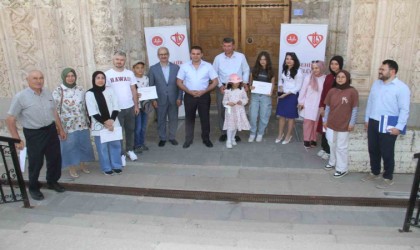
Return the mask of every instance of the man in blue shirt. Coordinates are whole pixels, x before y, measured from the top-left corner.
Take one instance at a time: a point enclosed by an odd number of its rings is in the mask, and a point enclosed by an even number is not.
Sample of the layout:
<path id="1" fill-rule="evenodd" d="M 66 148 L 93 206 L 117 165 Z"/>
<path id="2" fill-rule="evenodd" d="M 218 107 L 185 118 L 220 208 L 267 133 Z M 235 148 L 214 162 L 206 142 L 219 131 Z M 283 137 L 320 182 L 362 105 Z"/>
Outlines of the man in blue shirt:
<path id="1" fill-rule="evenodd" d="M 368 99 L 365 116 L 365 125 L 368 135 L 368 147 L 370 159 L 371 171 L 362 181 L 369 181 L 378 179 L 381 169 L 381 157 L 384 163 L 383 182 L 375 187 L 383 189 L 393 185 L 393 175 L 395 163 L 394 156 L 395 143 L 398 135 L 403 131 L 406 126 L 409 115 L 410 97 L 410 91 L 407 85 L 397 78 L 398 64 L 392 60 L 384 60 L 379 70 L 379 79 L 373 83 Z M 380 120 L 386 116 L 395 116 L 397 120 L 396 125 L 387 127 L 385 133 L 380 131 Z"/>

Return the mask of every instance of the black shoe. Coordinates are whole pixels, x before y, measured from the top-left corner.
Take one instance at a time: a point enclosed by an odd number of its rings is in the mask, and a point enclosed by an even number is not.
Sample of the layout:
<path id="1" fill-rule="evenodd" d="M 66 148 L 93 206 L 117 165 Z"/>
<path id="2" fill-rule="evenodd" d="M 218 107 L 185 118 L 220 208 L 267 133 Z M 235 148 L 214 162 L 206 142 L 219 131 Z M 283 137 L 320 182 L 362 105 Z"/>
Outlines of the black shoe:
<path id="1" fill-rule="evenodd" d="M 240 142 L 241 140 L 241 138 L 240 137 L 236 135 L 235 138 L 236 142 Z"/>
<path id="2" fill-rule="evenodd" d="M 186 142 L 183 144 L 183 148 L 189 148 L 192 143 L 193 142 Z"/>
<path id="3" fill-rule="evenodd" d="M 173 145 L 178 145 L 178 143 L 174 138 L 173 140 L 169 140 L 169 142 Z"/>
<path id="4" fill-rule="evenodd" d="M 121 175 L 122 174 L 122 170 L 120 169 L 113 169 L 112 171 L 117 174 Z"/>
<path id="5" fill-rule="evenodd" d="M 44 198 L 44 196 L 40 190 L 29 190 L 29 193 L 32 198 L 32 199 L 37 200 L 43 200 Z"/>
<path id="6" fill-rule="evenodd" d="M 158 146 L 161 147 L 165 146 L 166 141 L 161 140 L 160 142 L 159 140 Z"/>
<path id="7" fill-rule="evenodd" d="M 311 141 L 310 144 L 311 147 L 316 147 L 317 146 L 317 142 L 315 141 Z"/>
<path id="8" fill-rule="evenodd" d="M 311 147 L 311 143 L 308 141 L 304 141 L 304 147 L 307 149 Z"/>
<path id="9" fill-rule="evenodd" d="M 134 153 L 139 154 L 143 153 L 143 151 L 142 147 L 138 147 L 134 149 Z"/>
<path id="10" fill-rule="evenodd" d="M 211 141 L 209 140 L 204 140 L 203 142 L 206 146 L 210 148 L 214 146 L 213 145 Z"/>
<path id="11" fill-rule="evenodd" d="M 109 176 L 113 176 L 114 174 L 114 172 L 112 171 L 107 171 L 103 172 L 105 174 L 103 175 Z"/>
<path id="12" fill-rule="evenodd" d="M 60 193 L 65 191 L 65 188 L 61 186 L 61 185 L 56 182 L 54 183 L 47 183 L 47 188 L 52 190 L 56 190 L 55 191 Z"/>
<path id="13" fill-rule="evenodd" d="M 222 134 L 219 139 L 220 142 L 225 142 L 227 139 L 227 135 L 226 134 Z"/>

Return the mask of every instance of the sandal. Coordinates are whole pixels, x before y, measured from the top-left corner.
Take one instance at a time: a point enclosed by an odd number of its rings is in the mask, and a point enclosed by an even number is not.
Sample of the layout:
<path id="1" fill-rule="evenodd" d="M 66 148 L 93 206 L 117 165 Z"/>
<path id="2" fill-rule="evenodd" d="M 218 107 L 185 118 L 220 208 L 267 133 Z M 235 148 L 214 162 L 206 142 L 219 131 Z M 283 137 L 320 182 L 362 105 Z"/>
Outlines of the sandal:
<path id="1" fill-rule="evenodd" d="M 79 176 L 79 175 L 75 169 L 76 168 L 71 167 L 69 170 L 69 172 L 70 176 L 74 178 L 78 178 Z"/>
<path id="2" fill-rule="evenodd" d="M 86 174 L 90 174 L 91 172 L 85 165 L 81 165 L 80 168 L 82 172 Z"/>

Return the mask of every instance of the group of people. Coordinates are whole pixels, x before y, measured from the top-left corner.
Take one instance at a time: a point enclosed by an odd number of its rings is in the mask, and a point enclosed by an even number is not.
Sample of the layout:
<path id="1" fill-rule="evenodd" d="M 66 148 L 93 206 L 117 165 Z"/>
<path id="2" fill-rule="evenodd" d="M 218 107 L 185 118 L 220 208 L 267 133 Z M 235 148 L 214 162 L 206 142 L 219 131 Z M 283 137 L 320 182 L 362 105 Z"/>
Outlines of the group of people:
<path id="1" fill-rule="evenodd" d="M 117 51 L 112 58 L 113 67 L 106 72 L 96 71 L 92 74 L 92 87 L 86 92 L 77 82 L 76 70 L 69 68 L 64 69 L 61 74 L 62 82 L 52 93 L 44 87 L 44 77 L 40 70 L 30 71 L 27 78 L 29 86 L 14 97 L 8 113 L 7 124 L 12 137 L 20 139 L 16 125 L 18 119 L 22 125 L 26 141 L 29 163 L 29 193 L 34 200 L 44 199 L 38 179 L 45 155 L 47 163 L 47 187 L 62 193 L 65 189 L 58 183 L 62 168 L 69 168 L 70 175 L 75 178 L 79 177 L 78 169 L 87 174 L 91 171 L 83 164 L 94 160 L 90 136 L 94 139 L 102 172 L 106 175 L 121 174 L 126 163 L 126 157 L 133 161 L 138 159 L 137 154 L 146 150 L 145 137 L 149 114 L 155 109 L 157 113 L 158 147 L 164 147 L 167 141 L 177 146 L 176 133 L 178 126 L 178 108 L 183 102 L 185 107 L 185 140 L 182 148 L 189 148 L 193 142 L 195 120 L 197 110 L 200 118 L 202 143 L 208 147 L 213 147 L 210 137 L 210 122 L 209 113 L 211 101 L 210 93 L 215 88 L 220 136 L 219 141 L 226 142 L 226 148 L 232 148 L 241 140 L 236 131 L 250 130 L 248 142 L 262 142 L 272 111 L 272 94 L 276 86 L 270 55 L 265 50 L 259 53 L 251 70 L 243 53 L 235 51 L 235 41 L 231 38 L 224 38 L 222 44 L 223 52 L 215 57 L 213 65 L 203 60 L 203 49 L 198 46 L 191 46 L 190 61 L 179 66 L 169 62 L 170 54 L 166 47 L 160 47 L 157 51 L 158 63 L 150 67 L 146 76 L 144 62 L 134 64 L 131 71 L 125 68 L 126 54 L 122 51 Z M 303 145 L 306 150 L 317 146 L 317 133 L 321 134 L 321 149 L 317 155 L 328 161 L 325 170 L 335 169 L 334 177 L 339 178 L 348 174 L 348 152 L 349 132 L 354 129 L 358 110 L 358 91 L 351 86 L 351 74 L 343 69 L 343 57 L 334 55 L 329 64 L 329 74 L 325 75 L 325 65 L 323 61 L 312 61 L 310 74 L 304 78 L 296 52 L 287 52 L 281 69 L 281 76 L 278 82 L 276 115 L 279 119 L 278 132 L 275 143 L 287 144 L 291 142 L 296 118 L 303 117 Z M 406 125 L 409 113 L 410 89 L 396 77 L 398 66 L 394 60 L 384 60 L 379 71 L 379 79 L 373 84 L 367 104 L 365 120 L 368 133 L 368 145 L 371 164 L 371 173 L 361 180 L 367 181 L 379 178 L 382 157 L 384 161 L 384 182 L 377 188 L 385 188 L 393 183 L 394 153 L 395 141 Z M 379 123 L 383 115 L 398 116 L 397 125 L 388 128 L 388 133 L 378 132 Z M 158 98 L 154 100 L 141 100 L 141 88 L 155 85 Z M 271 84 L 271 94 L 252 93 L 254 80 Z M 101 134 L 106 130 L 125 135 L 123 140 L 102 141 Z M 21 150 L 25 145 L 22 140 L 16 147 Z M 249 101 L 249 119 L 245 107 Z M 250 101 L 247 94 L 251 90 Z"/>

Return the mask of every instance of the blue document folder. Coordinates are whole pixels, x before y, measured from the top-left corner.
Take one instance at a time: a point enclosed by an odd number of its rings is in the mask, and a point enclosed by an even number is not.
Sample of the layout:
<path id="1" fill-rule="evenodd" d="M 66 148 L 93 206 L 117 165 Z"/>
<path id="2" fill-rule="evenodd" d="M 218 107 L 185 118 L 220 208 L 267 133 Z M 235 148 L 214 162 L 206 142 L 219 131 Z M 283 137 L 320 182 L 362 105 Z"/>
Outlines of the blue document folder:
<path id="1" fill-rule="evenodd" d="M 388 130 L 396 126 L 398 122 L 398 116 L 392 116 L 385 115 L 381 116 L 381 119 L 379 123 L 379 132 L 382 133 L 389 133 Z M 404 126 L 404 129 L 399 133 L 405 135 L 406 133 L 406 126 Z"/>

